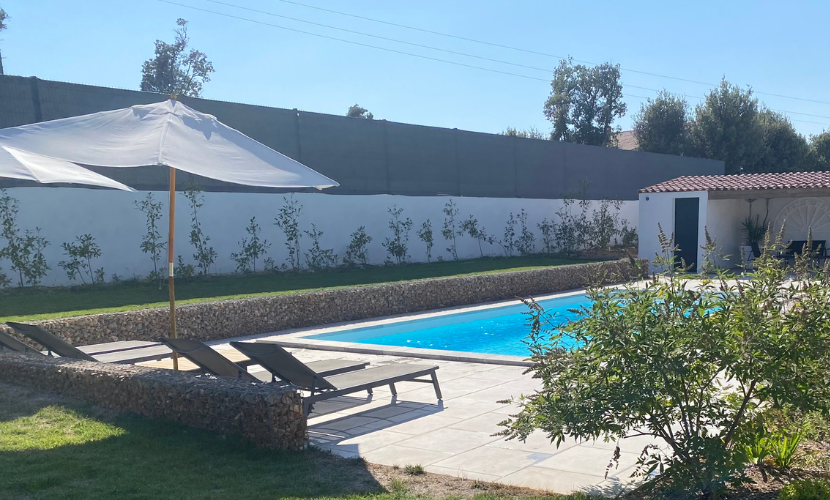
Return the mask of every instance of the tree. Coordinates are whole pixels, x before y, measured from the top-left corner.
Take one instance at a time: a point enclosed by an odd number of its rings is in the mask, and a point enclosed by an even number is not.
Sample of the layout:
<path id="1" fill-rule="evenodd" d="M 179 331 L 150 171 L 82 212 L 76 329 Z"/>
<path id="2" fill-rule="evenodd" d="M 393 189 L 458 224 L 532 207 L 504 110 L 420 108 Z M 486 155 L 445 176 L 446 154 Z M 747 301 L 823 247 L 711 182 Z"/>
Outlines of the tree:
<path id="1" fill-rule="evenodd" d="M 814 169 L 819 170 L 826 171 L 830 170 L 830 131 L 823 131 L 822 133 L 811 137 L 810 142 L 811 152 L 814 159 Z"/>
<path id="2" fill-rule="evenodd" d="M 604 64 L 591 67 L 573 64 L 573 59 L 562 61 L 556 69 L 551 83 L 552 91 L 544 106 L 545 117 L 554 124 L 551 139 L 582 144 L 605 146 L 613 145 L 615 129 L 611 127 L 614 119 L 624 116 L 627 108 L 622 99 L 622 89 L 619 65 Z"/>
<path id="3" fill-rule="evenodd" d="M 657 486 L 672 489 L 654 497 L 681 498 L 675 492 L 700 493 L 710 499 L 723 483 L 740 477 L 746 458 L 741 453 L 753 423 L 767 408 L 787 408 L 798 411 L 830 410 L 830 382 L 826 369 L 830 360 L 830 280 L 825 270 L 809 268 L 812 257 L 796 263 L 796 279 L 788 279 L 789 271 L 774 254 L 782 248 L 780 234 L 773 243 L 768 235 L 763 255 L 755 260 L 756 269 L 746 281 L 722 271 L 712 278 L 706 273 L 697 287 L 690 284 L 687 278 L 675 275 L 656 276 L 644 285 L 634 281 L 621 288 L 590 287 L 588 295 L 593 305 L 579 309 L 578 319 L 561 325 L 537 304 L 529 300 L 531 333 L 529 344 L 536 378 L 540 378 L 543 388 L 520 401 L 520 413 L 505 423 L 504 435 L 522 439 L 538 428 L 559 445 L 565 438 L 620 440 L 645 435 L 665 445 L 644 448 L 637 471 L 650 479 L 653 471 L 661 472 Z M 668 268 L 674 267 L 674 258 L 657 258 Z M 672 255 L 671 243 L 663 243 L 664 253 Z"/>
<path id="4" fill-rule="evenodd" d="M 770 110 L 763 110 L 759 115 L 759 120 L 763 135 L 763 142 L 764 146 L 760 160 L 753 171 L 758 172 L 776 172 L 805 171 L 814 169 L 814 159 L 807 141 L 805 137 L 795 131 L 789 119 L 781 114 Z"/>
<path id="5" fill-rule="evenodd" d="M 703 103 L 696 107 L 694 124 L 692 128 L 692 156 L 721 160 L 725 162 L 725 174 L 731 174 L 755 172 L 763 154 L 764 134 L 759 117 L 758 100 L 754 97 L 751 89 L 744 90 L 737 86 L 731 84 L 724 79 L 717 88 L 707 94 Z"/>
<path id="6" fill-rule="evenodd" d="M 5 11 L 0 7 L 0 32 L 4 31 L 8 26 L 7 20 L 9 17 Z M 0 54 L 0 75 L 4 74 L 2 61 L 2 57 Z"/>
<path id="7" fill-rule="evenodd" d="M 347 112 L 346 116 L 352 118 L 362 118 L 372 120 L 374 115 L 366 109 L 362 107 L 357 104 L 353 104 L 355 105 L 350 106 Z"/>
<path id="8" fill-rule="evenodd" d="M 160 40 L 155 41 L 155 56 L 144 62 L 142 70 L 141 90 L 145 91 L 194 97 L 200 97 L 204 84 L 210 82 L 210 74 L 214 72 L 213 64 L 207 58 L 206 54 L 195 49 L 188 50 L 190 41 L 187 31 L 187 21 L 181 18 L 177 20 L 178 28 L 175 32 L 176 36 L 173 45 Z"/>
<path id="9" fill-rule="evenodd" d="M 538 139 L 544 140 L 549 138 L 544 135 L 544 134 L 534 127 L 531 126 L 527 129 L 522 130 L 511 127 L 507 127 L 507 129 L 501 133 L 501 135 L 512 136 L 523 138 Z"/>
<path id="10" fill-rule="evenodd" d="M 689 107 L 687 101 L 681 97 L 673 95 L 664 90 L 660 92 L 655 99 L 649 99 L 646 103 L 642 104 L 639 112 L 634 118 L 634 133 L 637 139 L 639 150 L 658 153 L 677 155 L 682 155 L 686 152 L 690 125 Z"/>

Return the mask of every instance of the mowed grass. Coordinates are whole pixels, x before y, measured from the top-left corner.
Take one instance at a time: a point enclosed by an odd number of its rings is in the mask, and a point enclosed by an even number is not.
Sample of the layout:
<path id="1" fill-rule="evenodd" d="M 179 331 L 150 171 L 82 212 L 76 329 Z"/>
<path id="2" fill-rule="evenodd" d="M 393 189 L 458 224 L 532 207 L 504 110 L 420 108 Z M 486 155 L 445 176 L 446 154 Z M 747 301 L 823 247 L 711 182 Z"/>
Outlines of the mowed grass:
<path id="1" fill-rule="evenodd" d="M 391 266 L 376 266 L 365 268 L 345 268 L 316 273 L 306 272 L 245 275 L 214 276 L 186 281 L 177 279 L 176 294 L 179 304 L 266 295 L 432 278 L 521 270 L 588 262 L 583 259 L 569 259 L 545 256 L 528 256 L 507 258 L 489 258 Z M 0 292 L 0 321 L 23 321 L 165 306 L 169 297 L 167 287 L 160 288 L 155 284 L 143 282 L 123 282 L 123 283 L 81 287 L 24 289 L 10 289 Z"/>
<path id="2" fill-rule="evenodd" d="M 315 449 L 293 452 L 258 449 L 232 436 L 228 437 L 171 423 L 103 412 L 80 402 L 63 399 L 0 382 L 0 497 L 5 500 L 30 499 L 223 499 L 338 498 L 356 500 L 413 500 L 417 498 L 451 498 L 445 494 L 415 496 L 408 493 L 407 480 L 385 476 L 385 487 L 362 460 L 341 458 Z M 486 495 L 468 495 L 477 500 L 517 497 L 490 493 Z M 532 491 L 520 495 L 523 500 L 534 498 Z M 564 498 L 581 499 L 588 497 L 578 495 Z"/>

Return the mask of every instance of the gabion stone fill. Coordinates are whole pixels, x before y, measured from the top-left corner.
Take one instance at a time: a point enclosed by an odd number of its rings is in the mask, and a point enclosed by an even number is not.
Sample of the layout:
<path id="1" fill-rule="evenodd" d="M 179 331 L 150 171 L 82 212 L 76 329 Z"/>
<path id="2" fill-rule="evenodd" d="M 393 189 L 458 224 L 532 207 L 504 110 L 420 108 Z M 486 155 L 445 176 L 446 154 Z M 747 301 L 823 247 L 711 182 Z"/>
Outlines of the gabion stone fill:
<path id="1" fill-rule="evenodd" d="M 87 400 L 103 407 L 118 411 L 135 413 L 149 418 L 169 420 L 227 435 L 240 435 L 257 446 L 275 449 L 298 450 L 305 446 L 307 439 L 307 420 L 302 411 L 301 396 L 293 386 L 276 384 L 248 382 L 231 378 L 202 376 L 168 370 L 57 358 L 0 351 L 0 379 Z"/>
<path id="2" fill-rule="evenodd" d="M 214 340 L 350 321 L 525 297 L 581 288 L 593 283 L 609 284 L 647 276 L 647 260 L 640 261 L 637 268 L 627 259 L 520 271 L 420 280 L 251 298 L 198 303 L 177 307 L 178 336 L 203 340 Z M 169 331 L 168 308 L 153 308 L 142 310 L 55 319 L 35 322 L 73 345 L 87 345 L 114 341 L 137 340 L 153 341 Z M 10 328 L 0 324 L 0 331 L 13 335 Z"/>

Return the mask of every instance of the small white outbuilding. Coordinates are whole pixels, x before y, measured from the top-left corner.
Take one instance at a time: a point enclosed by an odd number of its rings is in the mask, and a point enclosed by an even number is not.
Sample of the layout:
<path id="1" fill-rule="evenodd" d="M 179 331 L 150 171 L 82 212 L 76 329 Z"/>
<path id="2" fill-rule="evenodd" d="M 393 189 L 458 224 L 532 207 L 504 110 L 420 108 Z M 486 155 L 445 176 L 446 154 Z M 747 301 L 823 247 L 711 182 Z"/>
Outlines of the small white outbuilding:
<path id="1" fill-rule="evenodd" d="M 771 173 L 680 177 L 639 190 L 639 257 L 653 261 L 654 256 L 661 251 L 658 224 L 679 248 L 675 254 L 695 269 L 704 257 L 705 234 L 707 230 L 716 243 L 721 257 L 716 263 L 721 266 L 736 266 L 741 264 L 742 258 L 751 260 L 751 250 L 744 225 L 747 219 L 771 229 L 776 234 L 784 227 L 784 244 L 790 244 L 789 251 L 798 253 L 811 232 L 815 249 L 823 256 L 827 256 L 826 243 L 830 243 L 830 172 L 791 172 L 787 173 Z"/>

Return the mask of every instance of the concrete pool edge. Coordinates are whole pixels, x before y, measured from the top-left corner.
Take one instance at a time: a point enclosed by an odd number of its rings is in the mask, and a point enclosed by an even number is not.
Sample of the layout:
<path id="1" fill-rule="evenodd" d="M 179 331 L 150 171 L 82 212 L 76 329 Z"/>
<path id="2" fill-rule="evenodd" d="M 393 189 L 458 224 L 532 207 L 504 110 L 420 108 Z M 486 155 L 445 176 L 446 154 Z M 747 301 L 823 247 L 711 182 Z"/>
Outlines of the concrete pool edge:
<path id="1" fill-rule="evenodd" d="M 517 298 L 473 305 L 459 306 L 428 311 L 375 318 L 366 320 L 339 323 L 253 336 L 247 338 L 259 341 L 272 342 L 286 348 L 306 349 L 364 354 L 384 355 L 413 358 L 511 366 L 530 367 L 534 364 L 523 356 L 477 353 L 472 352 L 392 346 L 308 338 L 321 334 L 396 323 L 503 307 L 513 306 L 522 303 Z M 586 293 L 584 287 L 532 297 L 536 302 Z"/>

